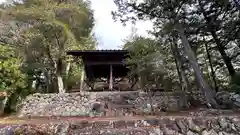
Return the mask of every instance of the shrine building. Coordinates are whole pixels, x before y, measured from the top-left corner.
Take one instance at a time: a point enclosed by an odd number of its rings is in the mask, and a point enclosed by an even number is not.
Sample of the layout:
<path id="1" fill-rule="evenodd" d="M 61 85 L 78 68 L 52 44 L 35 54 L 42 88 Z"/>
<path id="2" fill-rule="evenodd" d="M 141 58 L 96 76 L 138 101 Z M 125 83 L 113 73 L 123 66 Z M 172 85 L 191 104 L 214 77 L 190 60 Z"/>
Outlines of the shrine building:
<path id="1" fill-rule="evenodd" d="M 129 76 L 128 74 L 129 70 L 127 67 L 125 60 L 129 57 L 128 52 L 127 50 L 74 50 L 66 52 L 68 55 L 72 55 L 76 58 L 81 58 L 83 63 L 81 79 L 80 84 L 80 91 L 83 90 L 83 86 L 86 85 L 93 91 L 94 90 L 133 90 L 133 88 L 136 83 L 137 79 Z M 96 87 L 96 84 L 101 82 L 103 85 L 100 87 Z"/>

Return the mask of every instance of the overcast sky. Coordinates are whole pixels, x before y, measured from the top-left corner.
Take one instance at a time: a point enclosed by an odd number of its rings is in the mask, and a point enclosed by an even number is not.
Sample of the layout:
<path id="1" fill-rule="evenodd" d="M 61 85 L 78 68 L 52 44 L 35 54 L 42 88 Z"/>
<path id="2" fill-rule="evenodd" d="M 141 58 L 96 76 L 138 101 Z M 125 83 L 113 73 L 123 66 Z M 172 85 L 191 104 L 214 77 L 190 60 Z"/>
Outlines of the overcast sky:
<path id="1" fill-rule="evenodd" d="M 132 29 L 132 26 L 130 25 L 123 27 L 121 23 L 119 22 L 114 22 L 112 19 L 111 11 L 115 9 L 116 9 L 116 7 L 112 0 L 91 0 L 92 4 L 92 9 L 94 10 L 95 24 L 94 32 L 97 38 L 99 43 L 99 47 L 97 48 L 104 49 L 116 49 L 123 45 L 123 40 L 127 38 L 131 33 Z M 151 30 L 152 26 L 150 22 L 140 22 L 140 21 L 136 23 L 137 33 L 139 35 L 147 35 L 146 30 Z M 5 0 L 0 0 L 0 2 L 7 1 Z"/>

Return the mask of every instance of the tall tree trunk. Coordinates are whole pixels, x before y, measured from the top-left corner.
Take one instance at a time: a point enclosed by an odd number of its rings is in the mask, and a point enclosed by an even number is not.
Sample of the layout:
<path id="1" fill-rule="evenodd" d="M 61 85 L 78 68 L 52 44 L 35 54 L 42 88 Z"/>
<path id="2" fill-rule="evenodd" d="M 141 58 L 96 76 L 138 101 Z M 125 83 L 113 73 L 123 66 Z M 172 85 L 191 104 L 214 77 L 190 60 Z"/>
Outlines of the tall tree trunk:
<path id="1" fill-rule="evenodd" d="M 68 79 L 71 66 L 71 62 L 67 62 L 65 72 L 65 78 L 64 85 L 66 90 L 70 90 L 68 89 L 72 86 L 68 86 L 68 82 L 66 80 Z"/>
<path id="2" fill-rule="evenodd" d="M 48 93 L 50 92 L 50 82 L 49 71 L 44 71 L 44 77 L 45 75 L 44 79 L 45 77 L 46 90 L 45 92 Z"/>
<path id="3" fill-rule="evenodd" d="M 69 62 L 68 61 L 66 68 L 66 76 L 67 78 L 71 67 L 71 63 Z"/>
<path id="4" fill-rule="evenodd" d="M 55 65 L 56 73 L 58 88 L 58 92 L 61 93 L 65 93 L 64 85 L 62 76 L 61 75 L 61 67 L 62 67 L 61 63 L 62 65 L 61 60 L 60 58 L 56 64 Z"/>
<path id="5" fill-rule="evenodd" d="M 58 88 L 59 93 L 65 93 L 65 91 L 62 77 L 61 76 L 58 72 L 57 74 Z"/>
<path id="6" fill-rule="evenodd" d="M 4 113 L 9 114 L 13 111 L 15 110 L 11 107 L 14 105 L 12 105 L 14 100 L 14 102 L 17 102 L 15 96 L 15 94 L 17 94 L 17 95 L 21 93 L 11 93 L 13 94 L 8 95 L 8 97 L 6 97 L 6 100 L 4 108 Z"/>
<path id="7" fill-rule="evenodd" d="M 219 107 L 215 99 L 214 100 L 215 95 L 213 91 L 211 90 L 209 86 L 205 81 L 203 78 L 203 75 L 199 66 L 197 62 L 196 57 L 191 48 L 186 36 L 184 32 L 184 30 L 182 26 L 179 22 L 176 22 L 177 30 L 181 39 L 183 46 L 184 51 L 187 56 L 192 67 L 194 71 L 196 78 L 197 79 L 201 90 L 204 95 L 207 106 L 211 107 L 215 107 L 217 108 Z"/>
<path id="8" fill-rule="evenodd" d="M 234 76 L 235 74 L 236 73 L 234 68 L 231 62 L 231 61 L 230 57 L 228 57 L 224 49 L 224 47 L 221 43 L 219 39 L 217 37 L 216 33 L 211 30 L 213 32 L 211 32 L 214 39 L 217 45 L 217 47 L 226 65 L 228 69 L 230 76 Z"/>
<path id="9" fill-rule="evenodd" d="M 8 100 L 8 96 L 7 96 L 5 97 L 4 98 L 2 102 L 1 100 L 0 111 L 0 116 L 4 114 L 4 110 L 6 106 Z"/>
<path id="10" fill-rule="evenodd" d="M 204 61 L 206 65 L 207 70 L 206 68 L 207 75 L 207 79 L 208 77 L 212 83 L 213 82 L 210 71 L 207 69 L 210 67 L 207 60 L 209 59 L 207 57 L 206 59 L 204 55 Z M 204 66 L 203 69 L 204 71 Z M 205 53 L 205 52 L 204 51 L 204 53 Z"/>
<path id="11" fill-rule="evenodd" d="M 59 48 L 57 58 L 56 66 L 55 70 L 56 68 L 56 72 L 58 87 L 59 93 L 64 93 L 67 91 L 64 88 L 63 78 L 62 78 L 61 74 L 63 70 L 63 60 L 62 56 L 64 53 L 64 43 L 62 43 L 60 42 L 58 33 L 55 34 L 56 44 Z"/>
<path id="12" fill-rule="evenodd" d="M 204 43 L 207 54 L 208 59 L 211 71 L 211 76 L 214 84 L 214 88 L 217 93 L 218 91 L 218 87 L 216 79 L 215 71 L 214 71 L 212 62 L 211 57 L 210 51 L 208 47 L 208 45 L 206 42 Z"/>
<path id="13" fill-rule="evenodd" d="M 51 93 L 59 92 L 58 91 L 58 89 L 56 84 L 57 80 L 56 78 L 55 71 L 49 70 L 48 74 L 49 76 L 49 83 L 47 84 L 49 84 L 48 88 L 48 92 Z"/>
<path id="14" fill-rule="evenodd" d="M 32 83 L 32 89 L 36 90 L 36 85 L 37 81 L 35 80 L 33 80 Z"/>
<path id="15" fill-rule="evenodd" d="M 181 57 L 179 51 L 178 46 L 177 48 L 176 39 L 175 41 L 173 37 L 173 40 L 171 44 L 171 48 L 174 58 L 178 74 L 179 78 L 179 80 L 181 87 L 182 93 L 181 95 L 182 99 L 180 104 L 181 104 L 185 107 L 189 106 L 188 105 L 186 93 L 189 89 L 189 85 L 185 74 L 184 72 L 183 65 L 183 61 L 182 63 L 181 59 L 178 59 Z"/>
<path id="16" fill-rule="evenodd" d="M 231 58 L 227 56 L 227 55 L 224 48 L 225 48 L 223 44 L 221 42 L 217 35 L 215 30 L 214 29 L 212 25 L 213 21 L 212 23 L 211 18 L 208 17 L 205 11 L 202 3 L 201 0 L 198 0 L 198 1 L 201 11 L 202 12 L 207 24 L 208 29 L 212 36 L 217 46 L 217 48 L 219 51 L 222 57 L 224 62 L 226 65 L 228 70 L 231 77 L 233 77 L 235 74 L 236 73 L 234 68 L 231 62 Z"/>

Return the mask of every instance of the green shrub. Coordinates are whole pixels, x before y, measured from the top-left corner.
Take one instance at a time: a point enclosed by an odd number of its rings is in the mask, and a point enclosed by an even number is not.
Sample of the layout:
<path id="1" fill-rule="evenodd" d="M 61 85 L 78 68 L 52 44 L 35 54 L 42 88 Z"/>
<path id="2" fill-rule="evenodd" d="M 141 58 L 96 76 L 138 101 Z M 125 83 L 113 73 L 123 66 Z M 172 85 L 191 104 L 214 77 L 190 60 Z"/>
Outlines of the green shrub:
<path id="1" fill-rule="evenodd" d="M 4 111 L 11 112 L 12 109 L 11 109 L 16 103 L 19 97 L 22 96 L 22 95 L 26 89 L 26 76 L 21 70 L 21 59 L 15 56 L 15 53 L 13 49 L 6 45 L 0 45 L 0 91 L 3 92 L 7 92 L 8 96 L 9 94 L 6 104 L 3 105 Z"/>

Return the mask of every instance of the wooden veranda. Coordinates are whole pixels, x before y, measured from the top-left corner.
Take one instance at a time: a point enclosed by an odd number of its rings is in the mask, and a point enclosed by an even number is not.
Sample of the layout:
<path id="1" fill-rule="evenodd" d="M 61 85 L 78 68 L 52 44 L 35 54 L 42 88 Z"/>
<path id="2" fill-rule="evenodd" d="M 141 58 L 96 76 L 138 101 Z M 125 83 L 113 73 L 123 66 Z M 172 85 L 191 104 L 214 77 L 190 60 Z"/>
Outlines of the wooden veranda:
<path id="1" fill-rule="evenodd" d="M 127 50 L 71 50 L 73 51 L 68 51 L 67 54 L 76 57 L 81 57 L 81 58 L 83 62 L 83 66 L 84 70 L 82 70 L 82 75 L 80 86 L 80 90 L 84 89 L 83 88 L 84 83 L 88 85 L 91 89 L 92 90 L 96 90 L 94 86 L 97 82 L 102 82 L 106 84 L 107 84 L 107 88 L 105 84 L 101 89 L 102 90 L 122 90 L 122 88 L 120 88 L 118 84 L 124 80 L 128 80 L 126 81 L 128 82 L 122 85 L 128 85 L 127 89 L 132 89 L 136 83 L 136 78 L 129 77 L 128 75 L 129 69 L 126 67 L 125 60 L 129 55 Z"/>

